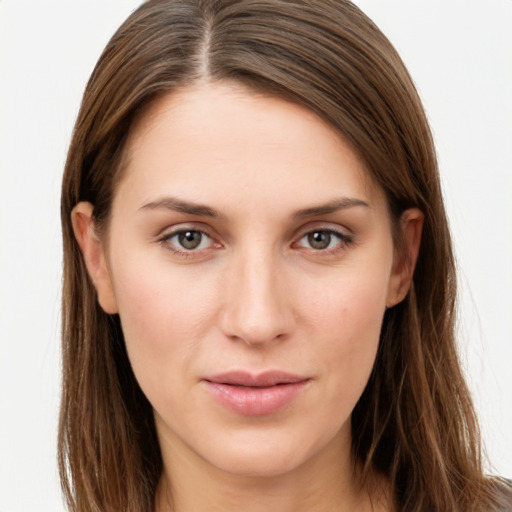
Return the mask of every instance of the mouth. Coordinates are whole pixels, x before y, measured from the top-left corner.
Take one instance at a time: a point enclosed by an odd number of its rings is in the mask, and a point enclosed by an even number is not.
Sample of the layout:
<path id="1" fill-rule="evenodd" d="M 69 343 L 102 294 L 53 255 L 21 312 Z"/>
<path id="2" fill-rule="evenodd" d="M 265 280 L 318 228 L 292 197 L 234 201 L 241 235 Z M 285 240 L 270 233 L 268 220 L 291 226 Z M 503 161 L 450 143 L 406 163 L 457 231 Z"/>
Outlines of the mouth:
<path id="1" fill-rule="evenodd" d="M 203 379 L 205 386 L 219 404 L 236 413 L 247 416 L 256 416 L 269 415 L 277 412 L 294 401 L 297 396 L 305 389 L 311 380 L 310 378 L 279 371 L 271 371 L 257 374 L 241 371 L 235 371 L 208 377 Z"/>

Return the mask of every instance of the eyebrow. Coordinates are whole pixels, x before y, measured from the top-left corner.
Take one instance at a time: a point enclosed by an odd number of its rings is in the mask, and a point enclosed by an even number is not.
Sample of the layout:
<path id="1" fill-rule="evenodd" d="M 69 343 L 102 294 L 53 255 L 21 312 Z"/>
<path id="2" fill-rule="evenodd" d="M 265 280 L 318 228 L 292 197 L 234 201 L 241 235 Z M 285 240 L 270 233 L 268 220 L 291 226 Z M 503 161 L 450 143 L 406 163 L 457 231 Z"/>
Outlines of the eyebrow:
<path id="1" fill-rule="evenodd" d="M 337 211 L 355 207 L 363 207 L 370 208 L 370 205 L 366 202 L 360 199 L 345 197 L 343 198 L 337 199 L 324 204 L 304 209 L 299 210 L 293 215 L 297 219 L 301 219 L 303 218 L 329 214 L 337 212 Z"/>
<path id="2" fill-rule="evenodd" d="M 166 197 L 144 204 L 139 210 L 149 210 L 164 209 L 186 214 L 203 217 L 216 218 L 216 219 L 225 218 L 222 214 L 213 208 L 202 204 L 186 201 L 173 197 Z M 369 204 L 360 199 L 344 197 L 324 204 L 299 210 L 292 217 L 298 219 L 334 213 L 340 210 L 356 207 L 363 207 L 370 208 Z"/>
<path id="3" fill-rule="evenodd" d="M 172 197 L 165 197 L 154 201 L 150 202 L 143 205 L 139 210 L 146 210 L 165 209 L 181 213 L 203 217 L 218 218 L 223 217 L 218 211 L 208 206 L 197 203 L 186 201 Z"/>

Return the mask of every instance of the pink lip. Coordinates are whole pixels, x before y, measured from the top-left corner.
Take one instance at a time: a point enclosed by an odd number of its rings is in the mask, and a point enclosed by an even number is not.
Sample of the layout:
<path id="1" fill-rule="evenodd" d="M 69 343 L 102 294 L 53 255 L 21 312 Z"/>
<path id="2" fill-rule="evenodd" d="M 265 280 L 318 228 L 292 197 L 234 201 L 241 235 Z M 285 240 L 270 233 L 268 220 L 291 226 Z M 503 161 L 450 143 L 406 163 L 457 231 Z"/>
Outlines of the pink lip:
<path id="1" fill-rule="evenodd" d="M 208 389 L 220 404 L 237 413 L 248 416 L 268 415 L 274 413 L 291 402 L 305 387 L 310 382 L 309 378 L 278 371 L 269 371 L 257 375 L 242 371 L 235 371 L 209 377 L 202 379 Z"/>

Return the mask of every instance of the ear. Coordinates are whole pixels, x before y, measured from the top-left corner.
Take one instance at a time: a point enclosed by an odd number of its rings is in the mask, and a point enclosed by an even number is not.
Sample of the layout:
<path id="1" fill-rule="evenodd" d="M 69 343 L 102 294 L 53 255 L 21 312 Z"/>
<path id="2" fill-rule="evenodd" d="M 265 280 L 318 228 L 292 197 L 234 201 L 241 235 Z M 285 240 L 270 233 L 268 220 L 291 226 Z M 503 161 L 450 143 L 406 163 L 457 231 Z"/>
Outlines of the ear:
<path id="1" fill-rule="evenodd" d="M 418 208 L 412 208 L 403 212 L 400 219 L 399 234 L 400 240 L 394 252 L 392 272 L 389 283 L 386 305 L 389 308 L 399 303 L 404 299 L 408 292 L 411 284 L 420 246 L 424 217 L 423 213 Z"/>
<path id="2" fill-rule="evenodd" d="M 88 202 L 80 202 L 73 209 L 71 215 L 72 224 L 75 236 L 82 253 L 86 267 L 96 289 L 98 297 L 98 301 L 103 310 L 109 314 L 114 314 L 118 312 L 118 308 L 107 264 L 107 260 L 103 246 L 95 231 L 93 215 L 93 205 Z"/>

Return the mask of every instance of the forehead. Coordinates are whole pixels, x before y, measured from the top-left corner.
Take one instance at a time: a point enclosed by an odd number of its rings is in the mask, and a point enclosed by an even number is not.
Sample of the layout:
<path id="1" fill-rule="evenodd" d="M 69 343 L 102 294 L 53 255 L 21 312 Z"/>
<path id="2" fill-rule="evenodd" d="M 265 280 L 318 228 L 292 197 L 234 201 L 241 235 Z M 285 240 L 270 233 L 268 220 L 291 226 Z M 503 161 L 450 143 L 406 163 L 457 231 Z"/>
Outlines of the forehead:
<path id="1" fill-rule="evenodd" d="M 242 202 L 257 195 L 279 201 L 294 198 L 314 201 L 314 195 L 336 197 L 349 192 L 367 196 L 381 195 L 368 173 L 362 160 L 338 132 L 313 112 L 300 105 L 249 90 L 243 86 L 223 83 L 219 84 L 199 84 L 159 97 L 134 123 L 127 142 L 127 155 L 124 173 L 120 188 L 129 187 L 137 191 L 138 195 L 155 195 L 160 188 L 162 193 L 184 193 L 196 200 L 204 201 L 223 193 L 228 197 L 238 196 Z"/>

